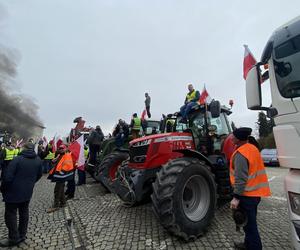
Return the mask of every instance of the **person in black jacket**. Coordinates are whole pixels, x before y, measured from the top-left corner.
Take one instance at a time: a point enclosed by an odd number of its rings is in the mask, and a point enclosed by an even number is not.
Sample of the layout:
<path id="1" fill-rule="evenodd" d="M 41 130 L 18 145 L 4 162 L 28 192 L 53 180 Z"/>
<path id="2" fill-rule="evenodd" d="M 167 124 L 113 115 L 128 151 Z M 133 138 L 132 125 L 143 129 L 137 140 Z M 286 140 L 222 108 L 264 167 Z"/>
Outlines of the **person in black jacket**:
<path id="1" fill-rule="evenodd" d="M 18 244 L 26 239 L 26 236 L 29 218 L 29 205 L 35 184 L 42 176 L 42 162 L 35 152 L 33 143 L 28 142 L 24 146 L 20 154 L 11 161 L 8 166 L 4 169 L 5 173 L 2 180 L 1 187 L 2 196 L 5 203 L 5 222 L 8 229 L 8 240 L 0 241 L 0 246 L 3 247 L 13 246 Z M 19 214 L 19 225 L 17 225 L 17 210 Z"/>
<path id="2" fill-rule="evenodd" d="M 104 138 L 104 135 L 99 125 L 97 125 L 95 130 L 92 130 L 88 138 L 87 139 L 87 143 L 89 146 L 90 154 L 89 163 L 94 164 L 96 164 L 97 153 L 101 152 L 100 151 L 101 144 Z"/>

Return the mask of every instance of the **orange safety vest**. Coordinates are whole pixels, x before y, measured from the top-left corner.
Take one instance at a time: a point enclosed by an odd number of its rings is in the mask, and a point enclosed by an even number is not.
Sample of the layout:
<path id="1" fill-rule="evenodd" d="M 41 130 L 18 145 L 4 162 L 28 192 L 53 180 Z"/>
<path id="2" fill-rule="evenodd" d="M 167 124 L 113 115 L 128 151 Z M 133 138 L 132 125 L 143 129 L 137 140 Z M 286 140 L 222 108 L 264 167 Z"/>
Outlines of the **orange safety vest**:
<path id="1" fill-rule="evenodd" d="M 56 166 L 50 170 L 49 175 L 52 175 L 59 178 L 65 178 L 73 174 L 73 170 L 75 169 L 73 162 L 71 153 L 65 153 L 60 160 Z M 56 174 L 57 172 L 57 176 Z"/>
<path id="2" fill-rule="evenodd" d="M 249 166 L 248 173 L 248 178 L 244 192 L 242 195 L 244 196 L 259 197 L 266 197 L 272 195 L 269 187 L 268 178 L 266 173 L 264 164 L 260 154 L 257 148 L 253 144 L 247 143 L 238 148 L 233 154 L 230 161 L 230 180 L 233 187 L 235 183 L 234 170 L 235 168 L 233 160 L 237 152 L 243 155 L 248 161 Z"/>

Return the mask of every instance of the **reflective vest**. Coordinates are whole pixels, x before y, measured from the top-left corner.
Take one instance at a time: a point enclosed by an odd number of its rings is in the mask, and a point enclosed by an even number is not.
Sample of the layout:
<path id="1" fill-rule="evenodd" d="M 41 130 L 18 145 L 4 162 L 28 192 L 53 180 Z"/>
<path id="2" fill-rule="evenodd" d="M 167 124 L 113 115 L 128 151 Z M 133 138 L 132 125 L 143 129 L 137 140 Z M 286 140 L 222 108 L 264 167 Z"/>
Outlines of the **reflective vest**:
<path id="1" fill-rule="evenodd" d="M 264 164 L 259 151 L 255 146 L 249 143 L 246 143 L 238 148 L 233 154 L 230 161 L 230 179 L 232 186 L 235 184 L 234 170 L 235 168 L 233 160 L 237 152 L 241 154 L 247 159 L 248 163 L 248 179 L 244 191 L 243 196 L 262 197 L 266 197 L 272 195 L 269 187 L 268 178 L 266 173 Z"/>
<path id="2" fill-rule="evenodd" d="M 58 180 L 64 180 L 68 178 L 73 176 L 74 174 L 75 167 L 74 166 L 71 153 L 65 153 L 60 160 L 56 166 L 50 170 L 49 175 Z"/>
<path id="3" fill-rule="evenodd" d="M 15 149 L 7 149 L 6 147 L 5 151 L 6 149 L 6 156 L 4 160 L 7 161 L 8 161 L 12 160 L 15 156 Z"/>
<path id="4" fill-rule="evenodd" d="M 194 98 L 195 100 L 196 94 L 196 90 L 192 90 L 194 91 L 188 93 L 186 97 L 187 101 L 189 102 L 193 100 Z"/>
<path id="5" fill-rule="evenodd" d="M 46 160 L 50 160 L 54 159 L 55 153 L 52 153 L 50 150 L 48 154 L 44 159 Z"/>
<path id="6" fill-rule="evenodd" d="M 88 149 L 84 149 L 84 156 L 86 160 L 88 157 L 89 150 Z"/>
<path id="7" fill-rule="evenodd" d="M 20 152 L 20 150 L 21 149 L 17 148 L 15 150 L 15 155 L 13 156 L 18 156 Z"/>
<path id="8" fill-rule="evenodd" d="M 133 118 L 134 124 L 132 129 L 135 130 L 140 130 L 141 126 L 141 119 L 137 117 L 135 118 Z"/>

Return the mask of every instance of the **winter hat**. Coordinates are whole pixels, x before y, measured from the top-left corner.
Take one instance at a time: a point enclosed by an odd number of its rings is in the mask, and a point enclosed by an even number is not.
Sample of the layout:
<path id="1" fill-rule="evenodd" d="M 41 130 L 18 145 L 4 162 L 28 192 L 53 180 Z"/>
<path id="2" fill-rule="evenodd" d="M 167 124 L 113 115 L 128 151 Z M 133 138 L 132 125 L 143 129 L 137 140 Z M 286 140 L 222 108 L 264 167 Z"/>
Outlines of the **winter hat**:
<path id="1" fill-rule="evenodd" d="M 242 128 L 238 128 L 233 131 L 233 134 L 238 140 L 245 141 L 249 138 L 247 137 L 250 136 L 252 131 L 252 129 L 248 127 L 240 127 Z"/>
<path id="2" fill-rule="evenodd" d="M 34 144 L 32 142 L 28 142 L 24 144 L 23 148 L 27 150 L 34 150 Z"/>

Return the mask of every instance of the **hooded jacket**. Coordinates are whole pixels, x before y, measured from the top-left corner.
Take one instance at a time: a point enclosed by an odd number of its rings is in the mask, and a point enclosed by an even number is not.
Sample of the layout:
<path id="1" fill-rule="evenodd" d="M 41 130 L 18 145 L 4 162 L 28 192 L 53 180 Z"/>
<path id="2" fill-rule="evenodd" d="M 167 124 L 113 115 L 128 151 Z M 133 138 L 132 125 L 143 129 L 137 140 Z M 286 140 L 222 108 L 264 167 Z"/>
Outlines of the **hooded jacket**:
<path id="1" fill-rule="evenodd" d="M 11 203 L 20 203 L 30 201 L 35 183 L 41 178 L 42 174 L 42 162 L 40 158 L 36 154 L 33 149 L 26 149 L 21 152 L 18 156 L 14 158 L 4 170 L 5 172 L 2 179 L 1 190 L 4 202 Z"/>

